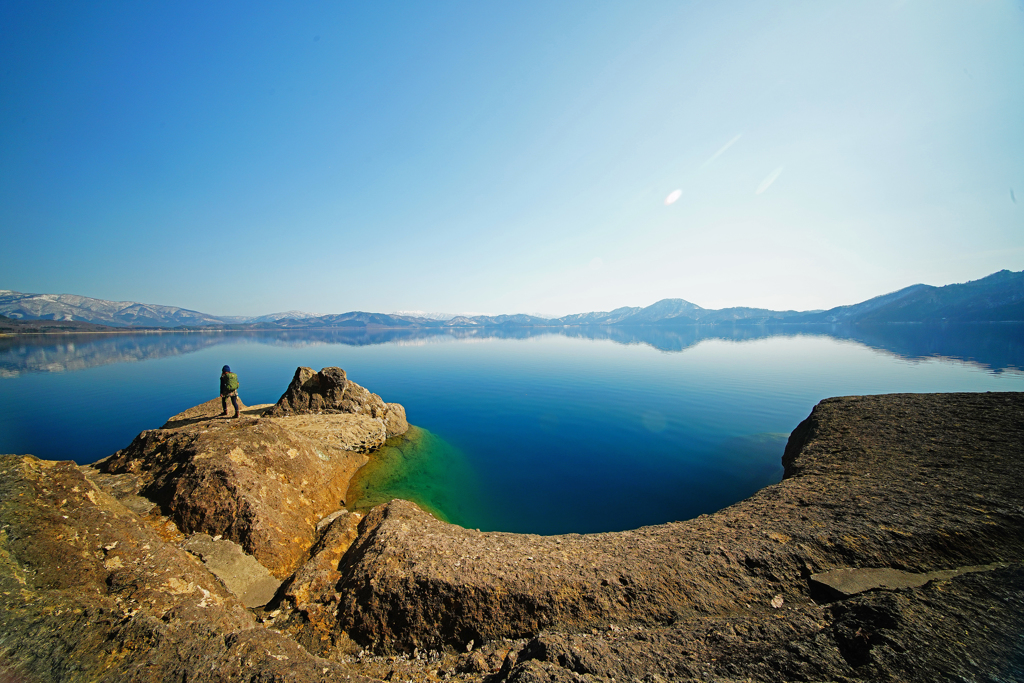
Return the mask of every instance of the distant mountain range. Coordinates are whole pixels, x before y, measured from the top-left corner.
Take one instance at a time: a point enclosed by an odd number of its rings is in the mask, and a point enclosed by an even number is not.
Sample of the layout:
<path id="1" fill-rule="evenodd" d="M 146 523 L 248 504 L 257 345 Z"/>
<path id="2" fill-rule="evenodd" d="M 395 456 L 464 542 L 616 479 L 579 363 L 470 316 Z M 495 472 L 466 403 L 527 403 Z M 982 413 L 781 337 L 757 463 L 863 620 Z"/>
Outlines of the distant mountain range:
<path id="1" fill-rule="evenodd" d="M 0 289 L 0 314 L 14 320 L 43 320 L 73 322 L 84 322 L 113 327 L 169 327 L 272 323 L 286 318 L 295 319 L 315 318 L 317 314 L 293 310 L 254 317 L 234 316 L 216 316 L 178 307 L 130 302 L 117 302 L 67 294 L 29 294 Z"/>
<path id="2" fill-rule="evenodd" d="M 842 306 L 818 313 L 806 315 L 800 322 L 847 322 L 864 323 L 1024 321 L 1024 271 L 1018 272 L 1003 270 L 978 280 L 938 287 L 918 284 L 850 306 Z"/>
<path id="3" fill-rule="evenodd" d="M 237 329 L 406 328 L 562 327 L 567 326 L 673 326 L 728 324 L 847 323 L 860 324 L 891 323 L 1024 321 L 1024 272 L 1003 270 L 978 280 L 940 287 L 918 284 L 853 305 L 837 307 L 826 311 L 781 311 L 742 307 L 706 309 L 682 299 L 665 299 L 646 307 L 625 307 L 606 312 L 590 312 L 550 318 L 524 314 L 489 316 L 469 316 L 438 314 L 411 315 L 358 312 L 324 315 L 290 311 L 255 317 L 216 316 L 178 307 L 128 302 L 114 302 L 75 295 L 29 294 L 0 289 L 0 314 L 14 321 L 40 320 L 90 323 L 109 327 L 204 328 Z"/>

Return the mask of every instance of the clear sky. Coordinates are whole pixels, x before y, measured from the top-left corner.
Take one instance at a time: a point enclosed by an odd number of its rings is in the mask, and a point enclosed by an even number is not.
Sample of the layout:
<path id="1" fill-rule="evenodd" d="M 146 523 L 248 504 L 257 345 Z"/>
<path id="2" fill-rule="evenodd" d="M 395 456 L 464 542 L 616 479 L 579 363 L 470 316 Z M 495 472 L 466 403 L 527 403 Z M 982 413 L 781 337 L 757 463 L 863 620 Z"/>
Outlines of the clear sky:
<path id="1" fill-rule="evenodd" d="M 216 314 L 255 315 L 292 308 L 326 314 L 354 310 L 564 314 L 683 298 L 709 309 L 734 305 L 807 310 L 851 303 L 919 282 L 941 285 L 1024 268 L 1024 3 L 1018 0 L 841 2 L 364 2 L 360 3 L 126 2 L 41 3 L 5 0 L 0 12 L 0 288 L 174 305 Z"/>

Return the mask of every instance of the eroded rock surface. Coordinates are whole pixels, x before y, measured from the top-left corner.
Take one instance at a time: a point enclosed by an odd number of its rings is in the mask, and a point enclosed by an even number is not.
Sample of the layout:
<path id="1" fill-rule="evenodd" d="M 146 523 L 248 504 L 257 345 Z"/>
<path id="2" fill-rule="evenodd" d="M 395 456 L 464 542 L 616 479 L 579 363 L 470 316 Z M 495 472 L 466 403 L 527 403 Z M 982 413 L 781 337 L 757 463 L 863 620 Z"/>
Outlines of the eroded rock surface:
<path id="1" fill-rule="evenodd" d="M 912 590 L 867 592 L 850 599 L 821 606 L 809 602 L 785 606 L 768 614 L 745 609 L 717 616 L 686 619 L 667 626 L 630 625 L 581 633 L 545 632 L 511 655 L 500 679 L 510 681 L 642 680 L 739 682 L 830 681 L 1024 681 L 1024 661 L 1019 636 L 1023 619 L 1024 572 L 1019 565 L 989 573 L 971 574 Z"/>
<path id="2" fill-rule="evenodd" d="M 274 418 L 274 422 L 288 430 L 299 433 L 315 442 L 324 444 L 338 449 L 360 453 L 369 453 L 383 446 L 388 437 L 385 424 L 381 420 L 362 414 L 300 414 Z"/>
<path id="3" fill-rule="evenodd" d="M 92 484 L 73 463 L 40 461 L 32 456 L 0 456 L 0 681 L 183 681 L 360 680 L 352 669 L 315 657 L 287 637 L 261 626 L 252 615 L 197 559 L 162 538 L 130 510 Z"/>
<path id="4" fill-rule="evenodd" d="M 310 558 L 293 576 L 286 584 L 283 596 L 285 605 L 298 613 L 298 623 L 292 622 L 291 634 L 314 652 L 330 652 L 340 645 L 345 646 L 349 641 L 346 635 L 337 630 L 337 612 L 341 599 L 338 584 L 341 578 L 339 567 L 340 560 L 357 536 L 361 514 L 345 512 L 336 515 L 320 528 L 320 536 L 310 551 Z"/>
<path id="5" fill-rule="evenodd" d="M 1024 493 L 1018 479 L 1024 460 L 1024 394 L 947 394 L 852 397 L 825 400 L 794 432 L 786 449 L 784 481 L 712 516 L 618 533 L 545 537 L 472 531 L 439 522 L 406 501 L 392 501 L 362 517 L 337 508 L 344 491 L 330 481 L 359 454 L 348 430 L 370 411 L 218 419 L 199 409 L 148 432 L 94 469 L 18 456 L 0 457 L 0 680 L 349 680 L 361 673 L 392 680 L 501 682 L 620 681 L 1024 681 Z M 271 604 L 253 614 L 198 558 L 183 551 L 186 531 L 229 537 L 285 581 Z M 813 587 L 852 578 L 856 588 L 822 598 Z"/>
<path id="6" fill-rule="evenodd" d="M 326 410 L 340 410 L 348 381 L 344 370 L 334 367 L 324 368 L 318 373 L 307 367 L 298 367 L 286 391 L 269 413 L 275 416 L 287 414 L 318 412 Z"/>
<path id="7" fill-rule="evenodd" d="M 323 517 L 341 506 L 352 474 L 366 461 L 365 456 L 313 440 L 270 419 L 243 417 L 238 420 L 209 420 L 178 428 L 144 431 L 127 447 L 97 464 L 97 469 L 108 474 L 133 474 L 140 484 L 139 495 L 155 502 L 185 535 L 200 532 L 233 540 L 280 579 L 286 578 L 301 563 L 314 539 L 315 524 Z"/>
<path id="8" fill-rule="evenodd" d="M 99 472 L 121 478 L 106 484 L 121 489 L 118 494 L 129 506 L 152 500 L 184 535 L 203 533 L 233 541 L 282 581 L 304 562 L 316 537 L 316 523 L 342 506 L 352 475 L 367 462 L 366 454 L 382 446 L 388 435 L 388 420 L 405 425 L 403 408 L 397 404 L 384 404 L 380 397 L 349 381 L 340 368 L 326 368 L 319 374 L 301 366 L 278 406 L 243 407 L 241 419 L 220 418 L 221 399 L 213 399 L 170 418 L 162 429 L 144 431 L 126 448 L 94 465 Z M 299 404 L 302 399 L 306 408 L 280 417 L 264 417 L 270 407 Z M 318 404 L 310 396 L 336 407 L 318 415 L 307 412 Z"/>
<path id="9" fill-rule="evenodd" d="M 266 414 L 275 417 L 314 413 L 345 413 L 364 416 L 379 421 L 384 428 L 385 438 L 402 434 L 408 429 L 404 408 L 400 404 L 386 403 L 376 394 L 347 379 L 345 372 L 341 368 L 327 367 L 316 373 L 309 367 L 299 367 L 286 391 L 275 405 Z"/>
<path id="10" fill-rule="evenodd" d="M 359 536 L 342 559 L 336 630 L 369 647 L 410 651 L 416 648 L 462 647 L 466 643 L 525 637 L 547 630 L 583 634 L 613 625 L 662 634 L 663 639 L 711 643 L 704 647 L 679 647 L 678 658 L 709 656 L 702 666 L 680 665 L 673 677 L 746 676 L 776 680 L 752 663 L 755 654 L 779 650 L 777 657 L 805 661 L 817 677 L 896 676 L 885 671 L 911 671 L 914 658 L 894 646 L 875 650 L 870 634 L 886 628 L 924 642 L 932 619 L 946 614 L 945 605 L 928 612 L 929 598 L 994 583 L 993 595 L 966 612 L 961 626 L 984 613 L 993 630 L 962 641 L 962 652 L 1002 649 L 990 658 L 994 668 L 1022 652 L 1016 629 L 1024 625 L 1019 611 L 1024 541 L 1024 494 L 1018 482 L 1024 459 L 1024 399 L 1021 394 L 950 394 L 853 397 L 824 400 L 793 433 L 785 454 L 785 480 L 721 512 L 693 520 L 618 533 L 545 537 L 472 531 L 441 523 L 404 500 L 376 508 L 362 522 Z M 841 602 L 828 608 L 811 600 L 810 575 L 846 567 L 887 568 L 920 574 L 1004 562 L 1002 569 L 932 581 L 920 592 L 888 599 L 869 593 L 853 599 L 865 603 L 862 636 L 844 636 L 837 615 L 859 624 Z M 639 675 L 640 670 L 567 664 L 572 658 L 530 655 L 527 659 L 597 676 Z M 712 625 L 753 634 L 720 648 Z M 906 602 L 906 615 L 875 614 L 875 603 L 895 609 Z M 786 651 L 789 641 L 800 641 L 818 653 Z M 933 671 L 960 666 L 950 659 L 932 667 Z M 888 656 L 905 657 L 901 666 L 885 662 Z M 512 667 L 510 681 L 527 674 Z M 848 662 L 850 647 L 864 650 Z"/>

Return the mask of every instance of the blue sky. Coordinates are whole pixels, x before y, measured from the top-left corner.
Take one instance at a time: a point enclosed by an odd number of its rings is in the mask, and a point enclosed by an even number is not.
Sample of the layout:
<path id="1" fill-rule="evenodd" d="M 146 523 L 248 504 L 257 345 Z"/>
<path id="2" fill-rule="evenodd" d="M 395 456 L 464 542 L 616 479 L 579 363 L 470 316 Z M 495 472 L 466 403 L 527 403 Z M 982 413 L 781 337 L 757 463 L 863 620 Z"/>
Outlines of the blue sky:
<path id="1" fill-rule="evenodd" d="M 681 297 L 710 309 L 735 305 L 807 309 L 851 303 L 918 282 L 941 285 L 1024 268 L 1024 3 L 895 1 L 846 3 L 522 2 L 340 3 L 34 3 L 9 0 L 0 9 L 0 288 L 176 305 L 216 314 L 261 314 L 290 308 L 323 313 L 363 310 L 565 314 Z"/>

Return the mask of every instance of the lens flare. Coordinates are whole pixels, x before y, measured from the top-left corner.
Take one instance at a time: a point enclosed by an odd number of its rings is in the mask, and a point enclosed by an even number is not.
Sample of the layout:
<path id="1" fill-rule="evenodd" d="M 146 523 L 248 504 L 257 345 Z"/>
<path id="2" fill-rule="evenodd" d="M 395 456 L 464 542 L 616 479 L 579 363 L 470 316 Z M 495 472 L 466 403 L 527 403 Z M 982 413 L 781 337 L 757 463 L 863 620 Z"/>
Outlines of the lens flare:
<path id="1" fill-rule="evenodd" d="M 759 195 L 766 191 L 776 180 L 784 168 L 780 166 L 770 173 L 760 184 L 757 188 L 755 194 Z"/>

